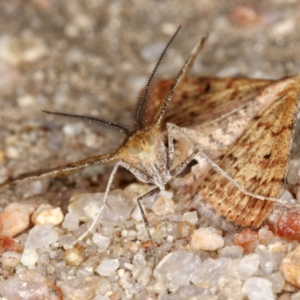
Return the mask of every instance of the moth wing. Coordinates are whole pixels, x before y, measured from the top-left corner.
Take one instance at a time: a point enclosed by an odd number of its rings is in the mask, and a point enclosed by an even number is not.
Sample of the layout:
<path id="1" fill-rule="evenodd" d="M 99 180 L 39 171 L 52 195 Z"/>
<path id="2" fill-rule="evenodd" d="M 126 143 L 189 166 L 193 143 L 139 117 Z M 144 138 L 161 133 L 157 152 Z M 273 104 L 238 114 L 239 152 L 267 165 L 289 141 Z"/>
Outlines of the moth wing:
<path id="1" fill-rule="evenodd" d="M 274 81 L 255 79 L 229 78 L 206 78 L 188 77 L 175 94 L 164 116 L 163 123 L 170 122 L 187 129 L 188 134 L 196 141 L 197 141 L 211 158 L 215 158 L 223 154 L 229 146 L 239 138 L 250 121 L 273 100 L 264 92 L 268 86 L 272 85 Z M 183 161 L 191 151 L 193 145 L 177 132 L 173 133 L 176 142 L 174 161 L 174 166 Z M 172 80 L 164 80 L 157 83 L 153 91 L 151 104 L 148 109 L 149 116 L 153 113 L 172 82 Z"/>
<path id="2" fill-rule="evenodd" d="M 279 81 L 273 84 L 272 88 L 274 101 L 258 116 L 251 122 L 242 136 L 226 153 L 217 163 L 229 176 L 246 190 L 255 194 L 269 197 L 278 198 L 281 189 L 287 173 L 290 151 L 298 107 L 297 108 L 300 90 L 300 76 Z M 260 226 L 273 208 L 276 202 L 257 199 L 246 195 L 221 175 L 212 170 L 208 174 L 191 196 L 192 206 L 202 214 L 209 216 L 222 228 L 228 230 L 238 227 L 251 227 L 256 228 Z"/>
<path id="3" fill-rule="evenodd" d="M 164 123 L 168 122 L 173 123 L 181 127 L 187 127 L 191 128 L 231 113 L 232 111 L 241 107 L 246 103 L 253 99 L 263 88 L 272 82 L 268 80 L 228 78 L 187 77 L 184 82 L 175 93 L 169 105 L 164 117 Z M 151 98 L 148 102 L 147 112 L 148 116 L 154 114 L 162 98 L 163 98 L 173 82 L 173 79 L 158 81 L 153 88 Z"/>

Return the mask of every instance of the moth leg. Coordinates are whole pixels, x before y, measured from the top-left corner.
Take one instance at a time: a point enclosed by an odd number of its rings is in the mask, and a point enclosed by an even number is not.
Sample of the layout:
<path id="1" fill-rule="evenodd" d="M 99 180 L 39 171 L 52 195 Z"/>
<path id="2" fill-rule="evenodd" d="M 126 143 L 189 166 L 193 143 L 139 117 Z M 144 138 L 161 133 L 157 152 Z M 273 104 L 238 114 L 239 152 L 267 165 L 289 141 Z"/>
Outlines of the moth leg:
<path id="1" fill-rule="evenodd" d="M 169 148 L 168 163 L 170 162 L 169 166 L 168 164 L 168 169 L 170 170 L 172 166 L 173 162 L 174 154 L 174 140 L 172 132 L 172 125 L 174 124 L 168 123 L 167 124 L 168 136 L 169 144 Z M 198 152 L 196 149 L 192 154 L 188 156 L 185 160 L 178 165 L 170 172 L 172 176 L 175 176 L 181 173 L 185 167 L 189 164 L 198 153 Z"/>
<path id="2" fill-rule="evenodd" d="M 260 195 L 255 194 L 246 190 L 232 178 L 221 168 L 206 155 L 201 148 L 201 145 L 191 138 L 185 129 L 181 128 L 178 126 L 174 124 L 170 123 L 168 123 L 168 127 L 169 126 L 173 129 L 175 129 L 182 133 L 185 136 L 194 144 L 195 149 L 191 155 L 193 155 L 196 150 L 196 154 L 198 154 L 204 158 L 211 166 L 215 171 L 224 177 L 228 180 L 242 192 L 244 193 L 244 195 L 252 197 L 260 200 L 267 201 L 281 202 L 286 203 L 280 199 L 271 197 L 268 197 Z"/>
<path id="3" fill-rule="evenodd" d="M 160 191 L 159 187 L 151 190 L 145 194 L 137 198 L 137 202 L 141 213 L 142 215 L 143 221 L 145 225 L 149 239 L 152 256 L 154 257 L 154 246 L 149 229 L 149 223 L 145 213 L 143 209 L 140 201 L 146 198 L 154 195 L 159 193 Z"/>
<path id="4" fill-rule="evenodd" d="M 198 150 L 194 150 L 192 154 L 191 154 L 182 162 L 178 165 L 171 171 L 171 175 L 174 176 L 175 176 L 181 173 L 186 166 L 191 162 L 198 153 Z"/>
<path id="5" fill-rule="evenodd" d="M 171 170 L 173 164 L 174 158 L 174 140 L 172 132 L 172 127 L 168 125 L 170 124 L 168 123 L 167 122 L 168 139 L 168 155 L 167 166 L 168 170 Z"/>
<path id="6" fill-rule="evenodd" d="M 99 212 L 96 215 L 92 223 L 87 230 L 72 243 L 72 245 L 74 245 L 81 241 L 90 233 L 91 233 L 94 228 L 98 222 L 101 214 L 104 208 L 108 209 L 112 209 L 107 203 L 108 194 L 110 190 L 113 180 L 120 163 L 118 161 L 114 167 L 112 172 L 109 178 L 108 185 L 107 183 L 106 189 L 103 200 L 103 203 L 101 207 Z"/>

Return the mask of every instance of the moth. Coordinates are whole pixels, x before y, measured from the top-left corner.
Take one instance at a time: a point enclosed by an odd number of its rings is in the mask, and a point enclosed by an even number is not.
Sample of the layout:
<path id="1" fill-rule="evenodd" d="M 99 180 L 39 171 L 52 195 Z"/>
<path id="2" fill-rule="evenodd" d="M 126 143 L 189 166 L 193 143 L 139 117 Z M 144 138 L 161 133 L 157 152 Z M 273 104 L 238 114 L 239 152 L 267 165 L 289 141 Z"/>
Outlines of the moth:
<path id="1" fill-rule="evenodd" d="M 147 230 L 149 226 L 145 215 L 141 206 L 140 201 L 145 198 L 155 194 L 162 190 L 172 177 L 180 173 L 185 167 L 194 157 L 198 151 L 197 149 L 173 169 L 173 158 L 174 148 L 172 134 L 175 125 L 167 124 L 168 136 L 168 149 L 166 149 L 165 140 L 162 134 L 162 121 L 168 105 L 171 100 L 174 93 L 189 70 L 197 54 L 203 46 L 206 38 L 201 40 L 192 51 L 190 55 L 166 94 L 162 99 L 153 117 L 150 120 L 145 113 L 146 106 L 156 73 L 163 60 L 170 45 L 180 29 L 180 25 L 179 27 L 165 48 L 158 61 L 142 93 L 136 115 L 136 129 L 132 130 L 121 124 L 101 118 L 58 112 L 42 111 L 49 114 L 73 118 L 88 122 L 96 123 L 120 132 L 124 134 L 126 138 L 122 145 L 113 153 L 101 155 L 89 158 L 48 170 L 44 170 L 23 175 L 3 183 L 1 186 L 52 177 L 88 166 L 112 162 L 116 162 L 109 179 L 106 189 L 103 201 L 104 204 L 102 208 L 108 207 L 107 200 L 109 191 L 115 175 L 119 167 L 123 167 L 135 175 L 140 181 L 154 184 L 156 188 L 139 197 L 137 201 L 142 213 Z M 83 239 L 92 229 L 98 221 L 97 216 L 88 230 L 77 241 Z"/>
<path id="2" fill-rule="evenodd" d="M 138 204 L 141 210 L 150 240 L 149 225 L 140 203 L 142 199 L 158 193 L 173 177 L 177 175 L 198 155 L 206 159 L 221 178 L 231 183 L 236 190 L 245 196 L 268 203 L 266 200 L 275 201 L 277 196 L 260 194 L 258 190 L 245 187 L 243 180 L 235 180 L 234 175 L 227 175 L 227 165 L 220 167 L 211 160 L 212 152 L 216 151 L 216 156 L 225 151 L 226 147 L 238 138 L 242 133 L 248 122 L 273 103 L 273 99 L 269 99 L 263 92 L 270 82 L 262 80 L 255 80 L 249 84 L 248 80 L 219 79 L 201 79 L 201 85 L 198 79 L 186 77 L 198 53 L 202 48 L 206 39 L 202 39 L 193 50 L 174 81 L 166 81 L 164 88 L 159 88 L 160 94 L 163 90 L 164 95 L 156 95 L 155 100 L 148 91 L 156 89 L 153 83 L 159 67 L 166 54 L 168 48 L 181 27 L 179 27 L 160 57 L 151 75 L 141 96 L 136 115 L 136 129 L 132 130 L 121 124 L 100 118 L 57 112 L 44 111 L 45 113 L 69 117 L 99 124 L 126 134 L 126 139 L 116 152 L 85 159 L 49 170 L 25 174 L 3 183 L 0 187 L 10 184 L 52 177 L 85 167 L 93 165 L 111 162 L 116 162 L 108 182 L 103 201 L 105 205 L 101 208 L 107 207 L 107 198 L 115 174 L 119 166 L 126 168 L 136 176 L 140 181 L 154 184 L 156 188 L 138 198 Z M 176 130 L 185 136 L 192 143 L 192 151 L 183 151 L 178 156 L 174 155 L 174 143 L 173 134 Z M 201 212 L 209 211 L 211 216 L 215 215 L 217 223 L 222 225 L 217 217 L 224 217 L 222 213 L 215 212 L 202 206 L 197 208 Z M 233 97 L 234 101 L 223 101 L 231 86 L 231 92 L 240 97 Z M 97 216 L 88 230 L 73 243 L 84 238 L 92 229 L 98 221 Z M 168 148 L 166 148 L 163 132 L 166 126 Z M 181 120 L 185 119 L 188 125 L 181 123 L 178 119 L 178 110 L 182 115 Z M 199 203 L 196 192 L 191 198 L 194 204 Z M 190 94 L 194 92 L 194 97 L 183 92 L 188 85 Z M 206 103 L 199 95 L 199 91 L 209 99 Z M 174 103 L 172 108 L 167 111 L 171 98 Z M 196 123 L 201 125 L 203 130 L 198 131 Z M 177 126 L 189 127 L 190 131 Z M 215 149 L 211 150 L 211 144 L 215 144 Z M 204 152 L 210 148 L 209 155 Z M 174 105 L 178 105 L 175 113 Z M 206 203 L 205 195 L 202 202 Z M 175 158 L 180 163 L 174 163 Z M 194 101 L 192 106 L 189 101 Z M 170 123 L 174 121 L 178 125 Z M 160 85 L 165 83 L 160 81 Z M 211 107 L 211 112 L 207 113 Z M 184 158 L 182 153 L 186 153 Z M 225 220 L 229 222 L 233 220 Z"/>

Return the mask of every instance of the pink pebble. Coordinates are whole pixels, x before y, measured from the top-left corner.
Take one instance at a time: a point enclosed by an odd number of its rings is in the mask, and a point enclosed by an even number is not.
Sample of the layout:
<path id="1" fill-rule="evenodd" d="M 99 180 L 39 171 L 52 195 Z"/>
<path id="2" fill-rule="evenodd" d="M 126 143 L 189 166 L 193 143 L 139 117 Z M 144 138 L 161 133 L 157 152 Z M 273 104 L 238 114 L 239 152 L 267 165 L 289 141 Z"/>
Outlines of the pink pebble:
<path id="1" fill-rule="evenodd" d="M 0 224 L 2 223 L 1 233 L 4 233 L 11 237 L 13 237 L 20 233 L 29 227 L 30 223 L 30 216 L 34 211 L 37 205 L 33 204 L 13 203 L 11 203 L 4 209 L 0 216 Z"/>
<path id="2" fill-rule="evenodd" d="M 9 236 L 5 234 L 0 234 L 0 257 L 4 252 L 11 251 L 12 251 L 20 253 L 22 252 L 21 246 Z"/>

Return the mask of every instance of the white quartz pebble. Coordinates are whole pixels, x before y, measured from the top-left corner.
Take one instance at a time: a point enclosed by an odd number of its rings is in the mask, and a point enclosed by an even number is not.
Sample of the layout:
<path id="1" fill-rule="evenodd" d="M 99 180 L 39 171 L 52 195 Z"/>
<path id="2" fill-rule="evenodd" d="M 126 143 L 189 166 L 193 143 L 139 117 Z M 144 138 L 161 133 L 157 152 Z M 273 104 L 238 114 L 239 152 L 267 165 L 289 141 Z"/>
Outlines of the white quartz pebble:
<path id="1" fill-rule="evenodd" d="M 192 211 L 194 212 L 185 212 L 183 215 L 182 221 L 187 221 L 193 225 L 195 225 L 197 223 L 198 219 L 198 215 L 196 211 Z"/>
<path id="2" fill-rule="evenodd" d="M 21 261 L 21 263 L 25 266 L 34 266 L 38 260 L 39 256 L 35 249 L 25 248 L 22 254 Z"/>
<path id="3" fill-rule="evenodd" d="M 239 261 L 238 267 L 238 271 L 241 278 L 241 279 L 245 280 L 252 276 L 258 270 L 259 266 L 259 256 L 257 253 L 253 253 L 245 256 Z"/>
<path id="4" fill-rule="evenodd" d="M 263 278 L 255 277 L 250 277 L 250 278 L 246 280 L 243 286 L 242 291 L 245 296 L 250 300 L 271 300 L 275 299 L 272 290 L 272 283 L 268 280 Z"/>
<path id="5" fill-rule="evenodd" d="M 23 299 L 23 300 L 36 299 L 54 300 L 71 299 L 69 298 L 63 298 L 61 291 L 52 281 L 45 277 L 41 274 L 35 271 L 31 270 L 26 270 L 9 278 L 4 282 L 0 282 L 0 293 L 3 298 L 16 300 Z M 75 300 L 75 298 L 72 299 Z"/>
<path id="6" fill-rule="evenodd" d="M 67 213 L 61 226 L 69 231 L 75 230 L 79 228 L 79 219 L 75 214 L 71 213 Z"/>
<path id="7" fill-rule="evenodd" d="M 30 230 L 28 238 L 25 243 L 25 248 L 36 249 L 45 247 L 57 241 L 59 237 L 58 234 L 54 228 L 49 225 L 37 225 Z"/>
<path id="8" fill-rule="evenodd" d="M 175 212 L 175 204 L 173 200 L 166 195 L 165 194 L 161 194 L 156 200 L 152 206 L 152 208 L 153 212 L 157 215 L 166 215 L 171 214 Z"/>
<path id="9" fill-rule="evenodd" d="M 255 252 L 259 255 L 260 268 L 266 273 L 270 273 L 269 274 L 275 271 L 277 268 L 276 262 L 271 251 L 267 249 L 266 248 L 265 246 L 261 245 L 260 245 L 256 248 Z"/>
<path id="10" fill-rule="evenodd" d="M 11 251 L 7 251 L 2 254 L 1 261 L 3 267 L 8 267 L 15 268 L 20 262 L 21 258 L 21 254 L 17 252 Z"/>
<path id="11" fill-rule="evenodd" d="M 104 193 L 77 194 L 71 198 L 71 202 L 68 207 L 69 212 L 75 215 L 81 221 L 87 222 L 91 219 L 95 218 L 100 212 L 99 223 L 103 225 L 111 227 L 112 226 L 123 225 L 125 221 L 130 215 L 134 207 L 133 203 L 124 197 L 124 193 L 120 190 L 115 190 L 110 193 L 107 200 L 109 207 L 105 207 L 103 204 Z"/>
<path id="12" fill-rule="evenodd" d="M 175 251 L 165 256 L 159 263 L 156 267 L 154 271 L 154 277 L 158 280 L 164 283 L 165 287 L 171 291 L 175 291 L 182 286 L 189 284 L 193 277 L 196 271 L 201 268 L 201 260 L 199 256 L 190 252 L 179 250 L 180 251 Z"/>
<path id="13" fill-rule="evenodd" d="M 95 233 L 92 238 L 92 240 L 98 247 L 98 251 L 101 252 L 105 251 L 109 245 L 111 241 L 112 240 L 108 237 L 102 235 L 98 233 Z"/>
<path id="14" fill-rule="evenodd" d="M 110 276 L 119 268 L 120 264 L 118 259 L 104 259 L 104 261 L 103 259 L 97 268 L 96 267 L 96 271 L 100 276 L 104 276 L 108 277 Z"/>

